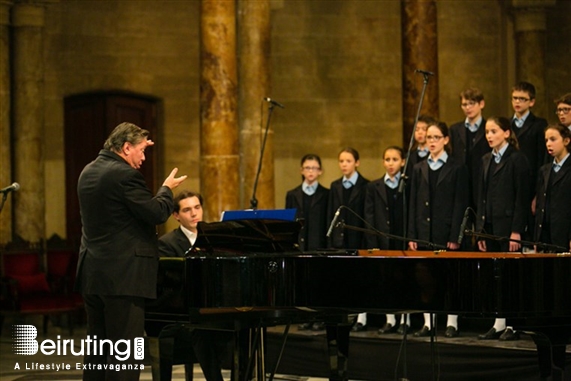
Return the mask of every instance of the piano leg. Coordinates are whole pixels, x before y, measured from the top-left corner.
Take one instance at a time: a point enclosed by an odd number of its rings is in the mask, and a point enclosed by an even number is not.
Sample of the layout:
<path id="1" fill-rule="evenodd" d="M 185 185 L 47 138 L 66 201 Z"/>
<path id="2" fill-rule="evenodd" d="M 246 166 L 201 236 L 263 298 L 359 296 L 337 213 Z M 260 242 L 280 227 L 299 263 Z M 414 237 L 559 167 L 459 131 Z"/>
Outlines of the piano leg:
<path id="1" fill-rule="evenodd" d="M 330 375 L 329 379 L 332 381 L 348 381 L 347 371 L 349 348 L 349 336 L 352 324 L 332 324 L 326 323 L 326 332 L 330 365 Z"/>
<path id="2" fill-rule="evenodd" d="M 263 354 L 264 348 L 263 344 L 265 328 L 260 326 L 256 328 L 240 328 L 235 330 L 234 348 L 233 357 L 233 363 L 231 373 L 231 381 L 244 381 L 253 380 L 255 371 L 256 376 L 255 378 L 261 381 L 265 381 L 265 370 L 263 364 L 264 359 Z"/>
<path id="3" fill-rule="evenodd" d="M 566 332 L 559 327 L 552 329 L 543 329 L 543 332 L 529 332 L 537 347 L 538 359 L 541 380 L 560 381 L 566 380 L 565 375 L 565 367 L 566 345 L 569 341 L 571 334 L 570 330 Z"/>

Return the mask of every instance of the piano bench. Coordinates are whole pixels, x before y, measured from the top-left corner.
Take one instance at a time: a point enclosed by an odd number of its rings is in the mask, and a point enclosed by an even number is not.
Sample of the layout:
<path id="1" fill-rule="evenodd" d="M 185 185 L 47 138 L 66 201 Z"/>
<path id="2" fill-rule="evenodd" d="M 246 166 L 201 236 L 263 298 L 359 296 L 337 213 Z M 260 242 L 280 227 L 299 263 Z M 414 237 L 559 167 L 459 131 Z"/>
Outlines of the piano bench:
<path id="1" fill-rule="evenodd" d="M 195 356 L 190 338 L 190 332 L 180 325 L 174 325 L 165 327 L 160 333 L 158 337 L 148 337 L 149 353 L 151 358 L 152 376 L 153 381 L 172 381 L 172 369 L 173 365 L 185 364 L 185 381 L 192 381 L 194 364 L 198 362 Z"/>

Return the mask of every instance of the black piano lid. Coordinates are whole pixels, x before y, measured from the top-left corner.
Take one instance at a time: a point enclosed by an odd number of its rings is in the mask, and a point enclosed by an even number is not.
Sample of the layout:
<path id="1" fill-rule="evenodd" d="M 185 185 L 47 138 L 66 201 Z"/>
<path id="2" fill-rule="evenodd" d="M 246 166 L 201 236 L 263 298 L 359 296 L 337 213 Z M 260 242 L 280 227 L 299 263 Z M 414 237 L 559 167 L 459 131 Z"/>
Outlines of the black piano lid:
<path id="1" fill-rule="evenodd" d="M 298 238 L 302 222 L 265 219 L 252 219 L 250 220 L 237 220 L 218 222 L 199 222 L 197 226 L 197 240 L 186 256 L 209 254 L 238 255 L 246 253 L 279 253 L 290 252 L 299 254 Z"/>

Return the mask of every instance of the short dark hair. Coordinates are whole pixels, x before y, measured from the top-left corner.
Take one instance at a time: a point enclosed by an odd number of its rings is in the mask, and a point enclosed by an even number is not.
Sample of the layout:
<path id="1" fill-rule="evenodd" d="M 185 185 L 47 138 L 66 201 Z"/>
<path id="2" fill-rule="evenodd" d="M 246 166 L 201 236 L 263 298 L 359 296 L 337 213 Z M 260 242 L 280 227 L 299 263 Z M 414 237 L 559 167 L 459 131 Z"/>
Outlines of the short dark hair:
<path id="1" fill-rule="evenodd" d="M 484 96 L 481 90 L 477 88 L 473 87 L 463 90 L 460 94 L 460 100 L 465 99 L 473 101 L 478 102 L 478 103 L 484 100 Z"/>
<path id="2" fill-rule="evenodd" d="M 418 122 L 423 122 L 429 125 L 435 122 L 436 120 L 436 119 L 430 116 L 426 115 L 420 115 L 418 119 Z"/>
<path id="3" fill-rule="evenodd" d="M 174 204 L 174 212 L 180 212 L 180 201 L 181 201 L 187 198 L 193 197 L 197 197 L 201 206 L 203 205 L 203 197 L 199 193 L 187 190 L 183 190 L 177 194 L 173 200 Z"/>
<path id="4" fill-rule="evenodd" d="M 309 153 L 303 156 L 301 160 L 301 164 L 303 167 L 303 163 L 308 160 L 314 160 L 318 162 L 320 167 L 320 169 L 322 165 L 320 157 L 318 155 Z"/>
<path id="5" fill-rule="evenodd" d="M 133 123 L 124 122 L 116 126 L 104 143 L 104 149 L 106 149 L 117 153 L 121 152 L 124 143 L 128 142 L 134 145 L 138 144 L 149 135 L 149 131 L 141 128 Z"/>
<path id="6" fill-rule="evenodd" d="M 554 100 L 554 103 L 557 105 L 561 103 L 567 104 L 571 105 L 571 93 L 567 93 L 558 98 Z"/>
<path id="7" fill-rule="evenodd" d="M 351 147 L 346 147 L 339 152 L 338 157 L 341 153 L 345 152 L 349 153 L 353 156 L 355 161 L 359 161 L 359 154 L 357 150 Z"/>
<path id="8" fill-rule="evenodd" d="M 405 154 L 403 148 L 395 145 L 394 145 L 386 148 L 383 152 L 383 160 L 385 155 L 389 150 L 394 150 L 400 153 L 401 159 L 405 159 Z"/>
<path id="9" fill-rule="evenodd" d="M 527 92 L 529 95 L 530 99 L 535 99 L 536 95 L 536 90 L 534 85 L 528 82 L 523 81 L 519 81 L 512 89 L 512 91 L 518 91 Z"/>

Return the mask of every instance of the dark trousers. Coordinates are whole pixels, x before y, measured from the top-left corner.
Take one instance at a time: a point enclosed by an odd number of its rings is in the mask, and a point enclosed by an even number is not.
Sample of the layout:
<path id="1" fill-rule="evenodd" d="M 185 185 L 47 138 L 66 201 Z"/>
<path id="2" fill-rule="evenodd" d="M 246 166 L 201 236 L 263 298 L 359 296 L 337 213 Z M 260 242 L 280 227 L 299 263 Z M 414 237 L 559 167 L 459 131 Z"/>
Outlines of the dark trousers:
<path id="1" fill-rule="evenodd" d="M 144 298 L 140 297 L 123 296 L 89 295 L 83 294 L 84 302 L 87 315 L 87 333 L 93 341 L 97 337 L 97 348 L 99 352 L 99 342 L 104 339 L 111 341 L 113 348 L 112 356 L 108 349 L 109 345 L 103 345 L 107 350 L 102 354 L 93 355 L 93 351 L 85 351 L 84 360 L 83 381 L 113 381 L 117 380 L 126 381 L 139 380 L 140 372 L 139 368 L 142 360 L 134 360 L 135 350 L 135 338 L 144 338 Z M 129 358 L 122 361 L 118 359 L 126 356 L 126 346 L 124 342 L 116 344 L 120 339 L 129 343 Z M 103 367 L 112 365 L 114 369 L 98 370 L 98 366 Z M 115 370 L 117 365 L 122 370 Z M 124 365 L 127 369 L 123 370 Z"/>

